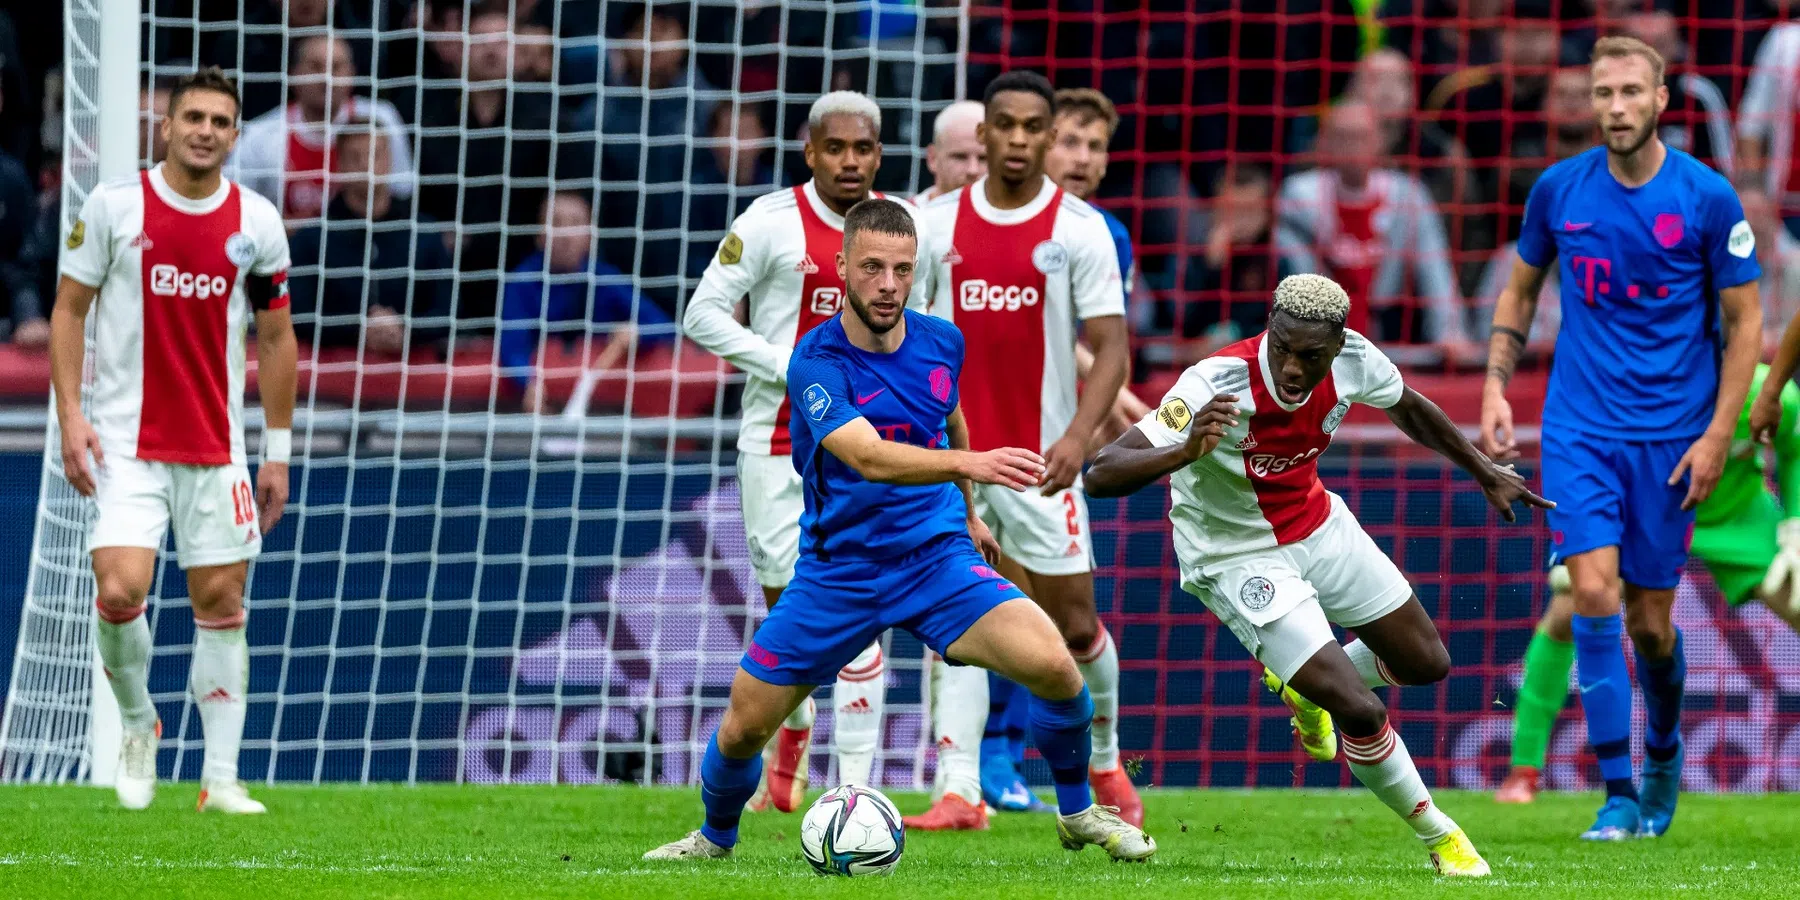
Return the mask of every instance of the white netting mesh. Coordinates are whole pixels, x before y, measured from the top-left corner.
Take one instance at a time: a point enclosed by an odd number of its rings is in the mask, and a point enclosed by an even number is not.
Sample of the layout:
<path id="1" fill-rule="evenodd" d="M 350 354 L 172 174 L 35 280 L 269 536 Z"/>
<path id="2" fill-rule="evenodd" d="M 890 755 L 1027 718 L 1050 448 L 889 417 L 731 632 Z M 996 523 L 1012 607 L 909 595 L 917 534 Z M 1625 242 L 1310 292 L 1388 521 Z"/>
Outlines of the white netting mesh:
<path id="1" fill-rule="evenodd" d="M 292 505 L 253 570 L 249 591 L 250 705 L 241 771 L 248 780 L 690 780 L 761 602 L 745 552 L 733 466 L 739 377 L 674 334 L 672 323 L 731 217 L 757 195 L 806 177 L 798 140 L 808 104 L 824 89 L 869 90 L 884 107 L 887 151 L 878 189 L 921 189 L 931 116 L 958 93 L 964 10 L 954 3 L 702 2 L 655 4 L 648 28 L 636 25 L 644 4 L 589 0 L 464 3 L 241 3 L 211 19 L 149 15 L 140 73 L 152 83 L 216 62 L 243 82 L 246 120 L 231 172 L 284 207 L 296 255 L 291 284 L 302 351 Z M 92 591 L 85 555 L 86 505 L 63 483 L 51 434 L 34 565 L 0 759 L 4 779 L 65 779 L 85 774 Z M 165 726 L 159 771 L 193 779 L 201 762 L 200 726 L 184 690 L 193 631 L 180 573 L 166 550 L 153 594 L 151 687 Z M 65 220 L 94 182 L 95 82 L 112 60 L 96 54 L 99 8 L 78 0 L 69 8 Z M 924 776 L 917 645 L 893 647 L 884 777 L 911 784 Z M 616 310 L 616 323 L 561 317 L 559 292 Z M 549 246 L 539 248 L 544 197 L 567 190 Z M 822 710 L 815 766 L 828 762 L 830 715 Z M 611 263 L 563 266 L 564 251 Z M 541 391 L 543 416 L 520 412 Z M 321 108 L 337 125 L 306 125 Z"/>

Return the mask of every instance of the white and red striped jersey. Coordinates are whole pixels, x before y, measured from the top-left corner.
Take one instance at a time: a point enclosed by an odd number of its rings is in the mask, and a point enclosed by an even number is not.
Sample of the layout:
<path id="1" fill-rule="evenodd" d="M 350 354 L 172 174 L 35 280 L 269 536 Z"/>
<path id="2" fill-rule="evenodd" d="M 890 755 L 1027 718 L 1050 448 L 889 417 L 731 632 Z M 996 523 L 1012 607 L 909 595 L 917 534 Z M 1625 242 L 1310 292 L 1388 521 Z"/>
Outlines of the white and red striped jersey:
<path id="1" fill-rule="evenodd" d="M 1113 239 L 1099 211 L 1045 179 L 1037 196 L 1021 208 L 1000 211 L 986 200 L 986 178 L 932 200 L 922 211 L 929 248 L 925 253 L 931 313 L 956 323 L 965 336 L 966 356 L 959 387 L 973 451 L 1012 446 L 1042 451 L 1063 436 L 1077 409 L 1075 347 L 1077 321 L 1125 314 L 1118 259 Z"/>
<path id="2" fill-rule="evenodd" d="M 1344 347 L 1325 379 L 1299 405 L 1289 406 L 1276 397 L 1265 345 L 1266 332 L 1227 347 L 1187 369 L 1155 410 L 1135 426 L 1158 448 L 1186 441 L 1193 418 L 1218 393 L 1237 396 L 1238 425 L 1227 431 L 1213 452 L 1171 475 L 1174 544 L 1184 569 L 1222 557 L 1303 541 L 1325 522 L 1331 511 L 1330 496 L 1318 478 L 1317 463 L 1353 402 L 1386 409 L 1399 401 L 1405 388 L 1400 372 L 1380 350 L 1355 331 L 1346 330 Z"/>
<path id="3" fill-rule="evenodd" d="M 270 307 L 285 306 L 289 246 L 282 220 L 269 200 L 225 178 L 214 195 L 198 201 L 178 195 L 166 182 L 161 164 L 130 178 L 103 183 L 90 194 L 68 239 L 60 271 L 73 280 L 100 289 L 92 314 L 96 322 L 91 419 L 105 454 L 187 465 L 245 464 L 242 418 L 246 362 L 245 334 L 253 313 L 244 285 L 246 275 L 272 277 L 277 291 Z"/>
<path id="4" fill-rule="evenodd" d="M 836 269 L 836 258 L 843 248 L 843 217 L 826 206 L 810 179 L 804 185 L 767 194 L 754 201 L 736 220 L 688 301 L 682 322 L 687 337 L 747 373 L 738 445 L 741 450 L 768 455 L 786 455 L 791 452 L 786 376 L 788 360 L 799 337 L 836 314 L 843 306 L 845 286 Z M 733 306 L 748 296 L 748 327 L 734 319 Z M 908 304 L 922 310 L 925 296 L 916 286 Z M 901 198 L 889 196 L 911 212 L 915 209 Z"/>

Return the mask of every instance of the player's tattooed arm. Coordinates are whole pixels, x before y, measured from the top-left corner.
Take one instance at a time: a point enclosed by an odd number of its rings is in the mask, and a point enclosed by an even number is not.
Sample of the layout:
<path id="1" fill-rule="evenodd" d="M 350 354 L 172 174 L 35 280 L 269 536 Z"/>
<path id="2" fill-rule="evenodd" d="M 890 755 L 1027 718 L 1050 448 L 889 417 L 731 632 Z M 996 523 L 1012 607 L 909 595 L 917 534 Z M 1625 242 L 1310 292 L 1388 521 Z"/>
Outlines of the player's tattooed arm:
<path id="1" fill-rule="evenodd" d="M 1507 521 L 1514 521 L 1513 502 L 1520 501 L 1537 508 L 1551 508 L 1555 505 L 1529 490 L 1523 478 L 1509 465 L 1498 465 L 1468 441 L 1458 426 L 1434 403 L 1413 389 L 1407 387 L 1398 402 L 1386 411 L 1391 421 L 1412 440 L 1444 457 L 1471 475 L 1481 487 L 1488 500 Z"/>
<path id="2" fill-rule="evenodd" d="M 1488 372 L 1483 394 L 1481 418 L 1481 433 L 1485 452 L 1496 459 L 1510 459 L 1518 455 L 1513 426 L 1511 405 L 1505 396 L 1506 389 L 1524 351 L 1546 271 L 1515 258 L 1508 283 L 1497 299 L 1491 328 Z"/>
<path id="3" fill-rule="evenodd" d="M 1102 449 L 1084 476 L 1085 492 L 1092 497 L 1113 497 L 1131 494 L 1171 473 L 1186 467 L 1212 451 L 1230 428 L 1238 425 L 1237 397 L 1229 394 L 1216 395 L 1196 414 L 1190 413 L 1183 401 L 1172 399 L 1156 412 L 1168 429 L 1183 435 L 1181 441 L 1157 448 L 1140 426 L 1130 428 L 1119 438 Z"/>

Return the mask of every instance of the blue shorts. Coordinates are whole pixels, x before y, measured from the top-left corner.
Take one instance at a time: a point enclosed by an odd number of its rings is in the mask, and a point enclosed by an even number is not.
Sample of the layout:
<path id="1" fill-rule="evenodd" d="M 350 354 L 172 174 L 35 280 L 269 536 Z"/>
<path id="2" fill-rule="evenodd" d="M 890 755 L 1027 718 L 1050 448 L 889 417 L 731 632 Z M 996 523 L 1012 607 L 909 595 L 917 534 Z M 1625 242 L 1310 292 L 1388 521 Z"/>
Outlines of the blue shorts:
<path id="1" fill-rule="evenodd" d="M 1611 545 L 1619 549 L 1619 574 L 1624 582 L 1648 589 L 1674 588 L 1686 565 L 1696 513 L 1680 509 L 1688 488 L 1687 476 L 1673 487 L 1666 482 L 1693 440 L 1623 441 L 1545 427 L 1541 437 L 1543 495 L 1558 505 L 1547 514 L 1555 557 L 1560 560 Z"/>
<path id="2" fill-rule="evenodd" d="M 837 673 L 883 632 L 902 627 L 948 660 L 948 648 L 984 615 L 1001 604 L 1026 594 L 988 566 L 966 534 L 941 537 L 902 557 L 880 561 L 820 561 L 804 554 L 798 561 L 794 576 L 768 617 L 757 630 L 741 661 L 742 669 L 760 680 L 776 685 L 818 685 L 835 681 Z"/>

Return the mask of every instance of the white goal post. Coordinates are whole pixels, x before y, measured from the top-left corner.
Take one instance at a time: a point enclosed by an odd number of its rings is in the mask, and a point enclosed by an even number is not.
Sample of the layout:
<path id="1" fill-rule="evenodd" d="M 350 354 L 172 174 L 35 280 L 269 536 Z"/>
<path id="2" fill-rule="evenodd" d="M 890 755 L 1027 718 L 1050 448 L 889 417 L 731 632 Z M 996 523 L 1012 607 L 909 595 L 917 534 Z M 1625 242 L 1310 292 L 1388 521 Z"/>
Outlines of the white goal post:
<path id="1" fill-rule="evenodd" d="M 470 247 L 486 236 L 528 250 L 540 233 L 534 205 L 548 190 L 584 190 L 592 197 L 674 195 L 684 213 L 676 229 L 597 216 L 589 250 L 632 249 L 611 261 L 626 276 L 550 272 L 502 254 L 518 276 L 595 287 L 624 282 L 673 316 L 727 224 L 700 211 L 739 209 L 756 195 L 792 183 L 805 107 L 822 90 L 850 86 L 873 92 L 887 119 L 881 189 L 909 192 L 928 185 L 924 151 L 934 113 L 965 92 L 968 2 L 883 5 L 816 0 L 659 2 L 679 24 L 685 65 L 673 84 L 632 83 L 620 54 L 665 52 L 664 36 L 621 38 L 641 2 L 518 3 L 513 11 L 550 9 L 547 29 L 520 24 L 502 37 L 513 73 L 548 47 L 548 71 L 501 84 L 511 105 L 548 97 L 550 128 L 446 126 L 432 119 L 430 90 L 463 90 L 464 73 L 417 71 L 427 58 L 468 60 L 495 38 L 478 22 L 446 32 L 428 10 L 412 21 L 339 21 L 335 2 L 324 23 L 265 23 L 242 1 L 235 22 L 141 16 L 137 0 L 68 0 L 63 91 L 65 231 L 93 185 L 139 168 L 140 86 L 227 57 L 226 72 L 279 103 L 295 95 L 299 46 L 315 35 L 348 40 L 357 59 L 354 93 L 397 109 L 417 172 L 417 202 L 392 227 L 449 232 L 452 266 L 387 266 L 369 249 L 357 263 L 296 261 L 291 281 L 319 294 L 295 299 L 303 356 L 290 507 L 253 568 L 249 587 L 250 697 L 241 773 L 247 781 L 690 782 L 742 647 L 762 615 L 739 519 L 734 447 L 738 375 L 677 338 L 658 351 L 647 341 L 597 379 L 579 371 L 602 339 L 577 335 L 562 375 L 588 403 L 559 416 L 522 413 L 492 337 L 505 310 L 409 312 L 408 365 L 353 336 L 348 347 L 327 347 L 326 325 L 363 329 L 362 317 L 314 314 L 329 287 L 354 279 L 372 299 L 380 278 L 404 278 L 407 296 L 447 281 L 458 304 L 502 273 L 470 266 Z M 93 585 L 85 544 L 93 507 L 63 480 L 54 414 L 49 416 L 31 571 L 0 734 L 0 782 L 108 782 L 118 718 L 94 666 Z M 151 599 L 151 690 L 164 726 L 158 774 L 193 779 L 200 768 L 200 724 L 185 693 L 192 627 L 174 554 L 164 549 Z M 929 781 L 918 647 L 908 637 L 891 647 L 889 713 L 877 781 L 914 786 Z M 514 154 L 528 140 L 548 141 L 552 161 L 595 157 L 587 173 L 514 171 L 496 180 L 474 175 L 476 140 L 499 137 Z M 649 103 L 686 102 L 697 122 L 684 138 L 630 138 L 604 119 L 647 86 Z M 652 154 L 685 154 L 681 170 L 726 169 L 731 146 L 762 155 L 757 177 L 651 183 Z M 530 212 L 483 220 L 481 189 L 497 182 Z M 814 759 L 816 778 L 828 778 L 831 714 L 823 703 Z M 657 272 L 646 245 L 676 230 L 675 268 Z M 624 174 L 603 156 L 618 142 L 650 148 Z M 309 226 L 330 234 L 331 217 L 287 212 L 297 247 Z M 599 35 L 577 33 L 566 17 L 597 7 Z M 583 137 L 568 125 L 588 101 L 602 123 Z M 431 167 L 447 140 L 461 142 L 448 173 Z M 440 354 L 423 353 L 421 334 L 434 328 Z M 758 122 L 700 109 L 753 110 Z M 247 413 L 253 449 L 261 414 Z M 524 324 L 555 330 L 542 312 Z M 656 334 L 638 307 L 638 333 Z M 433 224 L 423 208 L 449 208 Z"/>

